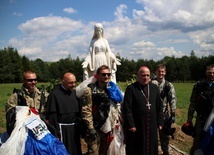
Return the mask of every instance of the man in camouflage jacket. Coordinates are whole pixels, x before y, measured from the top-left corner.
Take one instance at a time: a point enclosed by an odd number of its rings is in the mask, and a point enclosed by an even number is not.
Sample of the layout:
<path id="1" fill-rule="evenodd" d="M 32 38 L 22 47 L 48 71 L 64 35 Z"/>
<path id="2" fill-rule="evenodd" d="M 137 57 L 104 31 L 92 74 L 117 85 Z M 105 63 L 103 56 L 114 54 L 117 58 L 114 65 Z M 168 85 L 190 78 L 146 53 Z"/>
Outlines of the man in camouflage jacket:
<path id="1" fill-rule="evenodd" d="M 112 140 L 117 135 L 112 135 L 112 129 L 115 129 L 116 123 L 118 123 L 119 130 L 116 130 L 123 136 L 122 128 L 119 124 L 118 120 L 119 116 L 119 103 L 123 100 L 123 96 L 118 88 L 116 90 L 116 97 L 121 97 L 118 99 L 112 98 L 110 94 L 109 84 L 117 85 L 110 81 L 110 77 L 111 75 L 109 67 L 105 65 L 101 65 L 97 70 L 96 76 L 97 82 L 88 84 L 86 88 L 84 88 L 84 93 L 82 97 L 82 105 L 83 103 L 82 112 L 82 118 L 86 125 L 87 130 L 87 134 L 85 140 L 88 146 L 88 155 L 106 155 L 109 150 L 111 154 L 118 154 L 122 155 L 119 147 L 115 153 L 110 150 L 109 149 L 111 145 Z M 123 147 L 121 150 L 125 150 Z M 119 143 L 121 143 L 122 139 Z"/>
<path id="2" fill-rule="evenodd" d="M 35 72 L 29 71 L 25 71 L 23 74 L 23 84 L 21 90 L 18 91 L 20 92 L 14 92 L 9 98 L 6 104 L 5 108 L 6 112 L 7 126 L 7 132 L 9 132 L 9 135 L 12 131 L 12 130 L 9 124 L 11 120 L 8 120 L 11 118 L 10 114 L 15 111 L 13 111 L 15 106 L 24 106 L 33 107 L 37 109 L 40 113 L 40 114 L 44 115 L 45 111 L 45 106 L 47 101 L 48 93 L 44 92 L 42 92 L 36 88 L 37 80 L 37 76 Z M 44 98 L 43 102 L 45 103 L 40 103 L 42 93 L 44 93 Z"/>
<path id="3" fill-rule="evenodd" d="M 194 85 L 190 99 L 190 103 L 188 111 L 188 116 L 187 123 L 193 124 L 194 113 L 196 112 L 197 114 L 194 127 L 194 136 L 193 145 L 190 151 L 190 155 L 193 155 L 195 152 L 196 151 L 200 149 L 200 144 L 203 139 L 205 135 L 204 127 L 207 120 L 214 106 L 212 102 L 214 102 L 214 64 L 213 64 L 206 66 L 205 76 L 206 74 L 206 79 L 203 80 L 195 83 Z"/>
<path id="4" fill-rule="evenodd" d="M 169 141 L 169 134 L 172 134 L 170 133 L 171 123 L 175 123 L 175 118 L 176 100 L 176 95 L 174 87 L 171 83 L 165 80 L 166 70 L 166 66 L 163 64 L 159 64 L 156 69 L 155 74 L 156 74 L 156 78 L 153 80 L 152 81 L 153 83 L 158 85 L 160 92 L 161 100 L 163 105 L 164 123 L 163 130 L 161 130 L 159 131 L 159 135 L 161 146 L 162 152 L 163 150 L 163 155 L 168 155 L 169 153 L 168 149 Z"/>

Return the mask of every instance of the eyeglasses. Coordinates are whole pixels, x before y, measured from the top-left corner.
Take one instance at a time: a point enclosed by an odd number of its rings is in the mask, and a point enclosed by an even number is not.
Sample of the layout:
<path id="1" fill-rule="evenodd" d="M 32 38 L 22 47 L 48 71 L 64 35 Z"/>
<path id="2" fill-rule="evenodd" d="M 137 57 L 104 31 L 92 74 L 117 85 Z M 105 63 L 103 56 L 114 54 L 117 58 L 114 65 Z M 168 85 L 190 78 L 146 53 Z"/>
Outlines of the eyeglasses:
<path id="1" fill-rule="evenodd" d="M 24 79 L 28 82 L 33 82 L 33 81 L 37 82 L 37 78 L 33 79 Z"/>
<path id="2" fill-rule="evenodd" d="M 111 73 L 101 73 L 101 75 L 105 77 L 107 74 L 107 76 L 111 76 Z"/>

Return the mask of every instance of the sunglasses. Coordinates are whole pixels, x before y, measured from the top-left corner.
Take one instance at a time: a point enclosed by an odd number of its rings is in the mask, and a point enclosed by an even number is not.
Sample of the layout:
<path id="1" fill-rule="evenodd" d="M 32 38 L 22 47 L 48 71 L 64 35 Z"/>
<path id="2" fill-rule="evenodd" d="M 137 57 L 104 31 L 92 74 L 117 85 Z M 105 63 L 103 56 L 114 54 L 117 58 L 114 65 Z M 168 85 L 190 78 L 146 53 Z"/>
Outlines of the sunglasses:
<path id="1" fill-rule="evenodd" d="M 105 77 L 106 75 L 111 76 L 111 73 L 101 73 L 101 75 Z"/>
<path id="2" fill-rule="evenodd" d="M 24 79 L 28 82 L 33 82 L 33 81 L 37 82 L 37 78 L 33 79 Z"/>

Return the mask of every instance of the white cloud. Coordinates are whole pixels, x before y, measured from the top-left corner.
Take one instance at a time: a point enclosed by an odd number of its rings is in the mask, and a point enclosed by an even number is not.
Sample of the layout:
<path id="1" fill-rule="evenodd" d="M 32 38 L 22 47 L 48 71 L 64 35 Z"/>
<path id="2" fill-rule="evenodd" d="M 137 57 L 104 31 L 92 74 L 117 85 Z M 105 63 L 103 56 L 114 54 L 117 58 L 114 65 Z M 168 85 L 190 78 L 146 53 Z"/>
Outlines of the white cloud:
<path id="1" fill-rule="evenodd" d="M 190 41 L 186 39 L 169 39 L 164 41 L 166 42 L 164 43 L 188 43 Z"/>
<path id="2" fill-rule="evenodd" d="M 172 47 L 160 47 L 162 48 L 155 46 L 157 45 L 152 42 L 148 41 L 149 42 L 141 41 L 133 44 L 132 47 L 130 54 L 133 55 L 137 55 L 137 58 L 144 59 L 148 59 L 158 60 L 166 56 L 171 56 L 180 57 L 184 55 L 185 54 L 180 51 L 174 51 L 176 50 Z"/>
<path id="3" fill-rule="evenodd" d="M 74 9 L 70 7 L 68 8 L 64 8 L 63 11 L 69 14 L 77 13 L 77 10 Z"/>
<path id="4" fill-rule="evenodd" d="M 26 55 L 33 55 L 33 53 L 37 54 L 36 53 L 38 54 L 42 52 L 42 49 L 39 47 L 23 47 L 21 48 L 20 48 L 19 52 L 21 53 L 19 54 Z"/>
<path id="5" fill-rule="evenodd" d="M 198 50 L 202 51 L 197 53 L 201 53 L 200 56 L 207 56 L 212 54 L 213 56 L 214 52 L 214 27 L 213 27 L 205 30 L 200 30 L 189 33 L 191 38 L 193 39 L 195 43 L 199 45 L 200 49 L 198 49 Z M 203 53 L 204 51 L 204 55 Z"/>
<path id="6" fill-rule="evenodd" d="M 127 6 L 123 4 L 122 4 L 117 7 L 115 12 L 114 13 L 115 16 L 117 21 L 122 22 L 128 20 L 129 20 L 127 16 L 123 16 L 126 14 Z"/>
<path id="7" fill-rule="evenodd" d="M 35 18 L 26 22 L 26 23 L 21 24 L 18 28 L 24 33 L 29 36 L 32 36 L 38 38 L 38 37 L 43 38 L 45 37 L 47 40 L 47 38 L 52 39 L 56 38 L 59 35 L 65 32 L 74 31 L 83 27 L 82 23 L 80 21 L 76 21 L 65 17 L 53 16 L 48 16 L 46 17 L 41 17 Z"/>
<path id="8" fill-rule="evenodd" d="M 180 57 L 184 56 L 184 53 L 181 51 L 174 51 L 176 50 L 172 47 L 163 47 L 161 48 L 157 48 L 157 54 L 158 52 L 157 56 L 159 56 L 155 59 L 157 60 L 163 58 L 164 55 L 164 57 L 167 56 L 174 56 L 179 58 Z"/>
<path id="9" fill-rule="evenodd" d="M 143 20 L 142 22 L 150 24 L 151 29 L 158 30 L 159 30 L 161 26 L 162 29 L 174 28 L 179 29 L 182 31 L 187 31 L 186 27 L 190 27 L 194 29 L 194 27 L 207 27 L 207 24 L 214 24 L 214 16 L 213 12 L 214 6 L 214 1 L 210 0 L 189 0 L 191 1 L 179 0 L 168 1 L 162 0 L 151 0 L 153 1 L 145 0 L 138 0 L 137 2 L 143 5 L 145 9 L 143 10 L 137 11 L 139 10 L 134 10 L 134 17 Z M 206 18 L 203 17 L 208 17 Z"/>
<path id="10" fill-rule="evenodd" d="M 189 52 L 192 50 L 201 52 L 195 52 L 200 56 L 206 56 L 210 55 L 214 53 L 214 41 L 213 37 L 214 27 L 214 1 L 210 0 L 192 0 L 188 1 L 180 0 L 169 1 L 161 0 L 152 0 L 154 1 L 146 0 L 137 0 L 136 2 L 142 5 L 146 9 L 142 10 L 133 9 L 133 18 L 135 23 L 142 24 L 147 26 L 148 30 L 151 30 L 150 37 L 145 39 L 157 42 L 157 36 L 163 39 L 161 42 L 166 44 L 171 42 L 173 45 L 177 44 L 183 46 L 187 46 L 191 43 L 192 48 Z M 189 55 L 185 51 L 181 52 L 180 50 L 173 48 L 176 53 L 170 52 L 181 56 L 181 55 L 185 54 Z M 156 45 L 163 49 L 166 47 L 160 47 L 160 45 Z M 159 51 L 164 55 L 165 55 L 163 51 Z M 192 38 L 193 43 L 190 42 Z M 186 43 L 183 45 L 180 43 Z"/>
<path id="11" fill-rule="evenodd" d="M 173 15 L 174 19 L 177 21 L 184 22 L 182 21 L 186 22 L 190 20 L 191 20 L 192 15 L 191 14 L 190 12 L 183 10 L 179 10 L 174 14 Z"/>
<path id="12" fill-rule="evenodd" d="M 123 58 L 137 59 L 141 58 L 158 60 L 166 56 L 171 56 L 180 57 L 184 55 L 188 55 L 193 49 L 197 56 L 209 55 L 214 53 L 214 0 L 192 0 L 188 1 L 180 0 L 167 1 L 163 0 L 136 0 L 138 5 L 142 5 L 143 9 L 136 9 L 130 10 L 128 6 L 124 4 L 119 5 L 112 14 L 115 14 L 115 19 L 111 21 L 99 21 L 103 24 L 104 30 L 104 34 L 110 45 L 111 49 L 114 53 L 119 53 Z M 87 52 L 93 33 L 93 28 L 96 21 L 92 21 L 88 23 L 73 19 L 64 17 L 50 15 L 48 16 L 38 17 L 27 21 L 18 27 L 22 34 L 22 36 L 15 37 L 10 40 L 10 44 L 18 48 L 22 54 L 30 55 L 33 58 L 40 57 L 45 61 L 55 61 L 67 57 L 69 53 L 74 58 L 78 57 L 84 58 Z M 77 11 L 72 8 L 67 8 L 62 11 L 69 13 L 74 13 Z M 127 15 L 131 12 L 132 16 Z M 184 50 L 184 45 L 187 48 Z"/>
<path id="13" fill-rule="evenodd" d="M 83 28 L 83 24 L 79 21 L 77 21 L 67 18 L 55 16 L 49 16 L 45 17 L 41 17 L 35 18 L 26 22 L 22 24 L 18 27 L 25 35 L 24 36 L 20 36 L 20 38 L 11 38 L 9 42 L 11 43 L 9 44 L 19 48 L 20 54 L 31 56 L 32 60 L 36 57 L 40 56 L 45 60 L 54 61 L 57 59 L 64 58 L 68 56 L 69 52 L 65 52 L 66 47 L 67 48 L 74 49 L 75 44 L 67 45 L 66 44 L 61 46 L 61 48 L 57 47 L 60 41 L 64 40 L 71 39 L 78 34 L 75 34 L 78 29 L 79 32 Z M 77 56 L 77 54 L 76 54 L 72 56 Z M 80 40 L 76 40 L 77 42 Z M 72 45 L 73 47 L 70 46 Z"/>
<path id="14" fill-rule="evenodd" d="M 140 41 L 142 42 L 137 42 L 132 45 L 136 47 L 140 47 L 141 49 L 141 47 L 145 48 L 149 47 L 149 48 L 153 47 L 151 48 L 155 47 L 155 44 L 151 42 Z"/>

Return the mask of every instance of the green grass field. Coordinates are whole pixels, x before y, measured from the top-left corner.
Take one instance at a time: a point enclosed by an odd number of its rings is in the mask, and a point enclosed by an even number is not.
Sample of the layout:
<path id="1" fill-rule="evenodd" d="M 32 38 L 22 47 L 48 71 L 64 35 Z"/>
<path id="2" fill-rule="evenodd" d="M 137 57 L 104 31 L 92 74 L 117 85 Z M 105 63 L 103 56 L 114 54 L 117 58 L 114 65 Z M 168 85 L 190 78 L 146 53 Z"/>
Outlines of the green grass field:
<path id="1" fill-rule="evenodd" d="M 177 99 L 177 103 L 176 124 L 181 125 L 183 125 L 187 119 L 187 113 L 190 101 L 190 98 L 192 90 L 194 83 L 173 83 L 173 84 L 175 88 Z"/>
<path id="2" fill-rule="evenodd" d="M 189 100 L 191 93 L 193 85 L 193 83 L 173 83 L 173 84 L 175 88 L 177 99 L 176 119 L 176 124 L 181 125 L 179 126 L 183 125 L 186 121 L 187 117 L 187 112 L 189 104 Z M 19 84 L 0 84 L 0 133 L 4 133 L 2 132 L 6 131 L 5 118 L 5 104 L 10 95 L 12 94 L 13 88 L 20 88 L 22 84 L 21 83 Z M 185 144 L 181 143 L 181 144 L 177 146 L 184 151 L 187 152 L 189 152 L 190 147 L 192 144 L 192 142 L 186 141 Z M 124 82 L 118 82 L 118 85 L 122 91 L 125 91 L 126 85 L 126 83 Z M 48 83 L 38 83 L 38 85 L 36 86 L 40 87 L 43 85 L 47 86 L 50 84 Z"/>
<path id="3" fill-rule="evenodd" d="M 187 112 L 189 104 L 189 99 L 191 94 L 192 86 L 193 88 L 193 83 L 173 83 L 174 86 L 176 91 L 177 99 L 176 124 L 181 125 L 186 121 L 187 116 Z M 5 132 L 5 104 L 7 100 L 11 94 L 13 90 L 13 88 L 20 88 L 22 84 L 20 83 L 18 84 L 0 84 L 0 132 L 1 134 L 4 130 Z M 120 88 L 124 91 L 126 87 L 126 83 L 124 82 L 119 82 L 118 84 Z M 41 87 L 41 85 L 47 85 L 47 83 L 38 83 L 37 87 Z"/>

